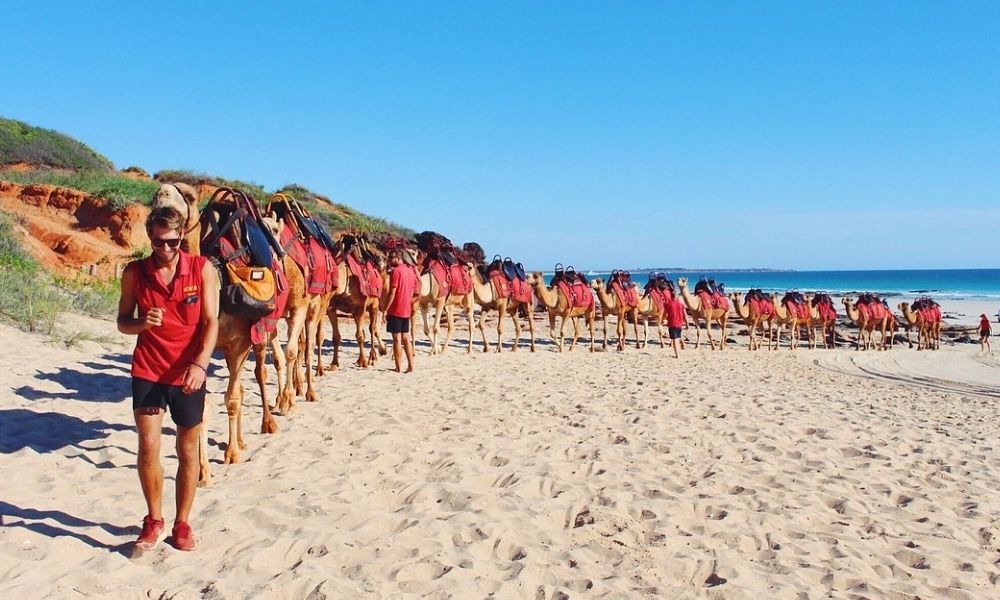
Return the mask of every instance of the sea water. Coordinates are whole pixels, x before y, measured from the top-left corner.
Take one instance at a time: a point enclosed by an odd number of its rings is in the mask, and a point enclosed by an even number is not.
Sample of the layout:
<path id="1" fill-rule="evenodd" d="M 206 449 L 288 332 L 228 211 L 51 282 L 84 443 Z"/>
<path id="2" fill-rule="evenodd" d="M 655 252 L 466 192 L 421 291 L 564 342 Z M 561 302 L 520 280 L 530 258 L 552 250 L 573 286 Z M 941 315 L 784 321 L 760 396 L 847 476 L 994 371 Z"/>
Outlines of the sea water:
<path id="1" fill-rule="evenodd" d="M 724 283 L 727 291 L 744 292 L 751 288 L 760 288 L 766 292 L 783 292 L 794 289 L 804 292 L 824 292 L 834 295 L 856 294 L 860 292 L 872 292 L 882 297 L 899 297 L 903 299 L 925 295 L 948 300 L 1000 300 L 1000 269 L 950 269 L 942 270 L 799 271 L 735 271 L 731 270 L 699 271 L 677 271 L 663 270 L 669 279 L 676 281 L 680 277 L 687 277 L 691 289 L 701 276 L 714 278 L 717 283 Z M 650 270 L 631 271 L 632 280 L 642 286 L 647 282 Z M 604 270 L 587 272 L 588 278 L 600 277 L 606 280 L 610 274 Z"/>

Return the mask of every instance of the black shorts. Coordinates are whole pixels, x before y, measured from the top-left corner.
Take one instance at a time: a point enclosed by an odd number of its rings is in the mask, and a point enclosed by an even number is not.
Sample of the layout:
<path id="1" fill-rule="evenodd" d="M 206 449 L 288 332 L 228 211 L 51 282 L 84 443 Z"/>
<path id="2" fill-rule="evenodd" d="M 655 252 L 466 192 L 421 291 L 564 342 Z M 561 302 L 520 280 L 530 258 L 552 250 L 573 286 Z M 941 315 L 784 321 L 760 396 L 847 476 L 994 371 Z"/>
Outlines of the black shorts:
<path id="1" fill-rule="evenodd" d="M 388 333 L 410 333 L 410 318 L 404 318 L 387 315 L 386 325 Z"/>
<path id="2" fill-rule="evenodd" d="M 182 427 L 191 427 L 202 423 L 207 387 L 203 385 L 201 389 L 188 394 L 183 393 L 182 386 L 164 384 L 133 377 L 132 381 L 133 403 L 133 410 L 153 407 L 168 409 L 171 417 L 175 424 Z"/>
<path id="3" fill-rule="evenodd" d="M 682 335 L 682 327 L 668 327 L 669 336 L 671 340 L 676 339 L 680 339 Z"/>

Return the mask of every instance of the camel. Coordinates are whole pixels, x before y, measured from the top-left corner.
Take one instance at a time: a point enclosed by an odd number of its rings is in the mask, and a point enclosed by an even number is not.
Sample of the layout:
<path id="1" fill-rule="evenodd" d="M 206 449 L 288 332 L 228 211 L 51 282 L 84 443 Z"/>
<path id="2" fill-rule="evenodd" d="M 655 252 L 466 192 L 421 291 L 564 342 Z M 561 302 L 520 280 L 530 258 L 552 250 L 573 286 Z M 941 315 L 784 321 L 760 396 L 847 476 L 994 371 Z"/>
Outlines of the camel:
<path id="1" fill-rule="evenodd" d="M 424 335 L 430 338 L 432 355 L 445 352 L 450 344 L 454 327 L 453 309 L 458 306 L 465 311 L 469 326 L 469 336 L 466 352 L 471 354 L 473 341 L 474 308 L 475 301 L 473 289 L 467 294 L 455 294 L 439 295 L 440 288 L 436 278 L 429 271 L 420 274 L 420 291 L 417 303 L 422 318 Z M 437 343 L 442 315 L 446 317 L 447 329 L 443 346 L 439 347 Z M 411 256 L 417 256 L 416 263 L 422 266 L 424 257 L 410 249 Z M 416 319 L 411 319 L 411 335 L 415 341 Z M 428 324 L 428 316 L 432 306 L 434 310 L 433 327 Z"/>
<path id="2" fill-rule="evenodd" d="M 906 327 L 906 342 L 913 348 L 913 341 L 910 337 L 910 332 L 915 326 L 917 330 L 917 350 L 923 350 L 930 347 L 931 331 L 930 332 L 931 325 L 918 310 L 910 310 L 910 302 L 900 302 L 898 306 L 899 310 L 903 312 L 904 327 Z"/>
<path id="3" fill-rule="evenodd" d="M 727 342 L 727 333 L 726 329 L 729 312 L 728 306 L 722 308 L 702 307 L 701 298 L 691 294 L 687 286 L 687 278 L 681 277 L 677 281 L 679 290 L 689 314 L 694 319 L 697 334 L 695 348 L 699 348 L 701 334 L 700 321 L 704 321 L 707 335 L 712 349 L 716 350 L 715 341 L 712 335 L 711 326 L 712 322 L 719 322 L 722 332 L 720 350 L 724 350 Z"/>
<path id="4" fill-rule="evenodd" d="M 845 297 L 840 300 L 844 305 L 848 319 L 854 322 L 858 326 L 859 330 L 858 336 L 856 342 L 856 349 L 861 350 L 866 350 L 870 348 L 875 348 L 879 350 L 885 349 L 885 336 L 888 323 L 886 318 L 878 319 L 866 319 L 865 315 L 858 308 L 850 297 Z M 880 328 L 881 334 L 880 344 L 876 346 L 873 338 L 876 327 Z"/>
<path id="5" fill-rule="evenodd" d="M 835 348 L 836 342 L 836 315 L 835 311 L 826 315 L 822 312 L 815 296 L 807 294 L 806 297 L 809 306 L 811 323 L 812 328 L 818 327 L 822 336 L 824 343 L 824 349 L 830 349 Z M 829 297 L 821 294 L 824 298 L 829 299 Z M 833 308 L 831 300 L 830 307 Z M 813 333 L 813 339 L 815 339 L 815 334 Z"/>
<path id="6" fill-rule="evenodd" d="M 591 286 L 595 291 L 601 306 L 604 338 L 602 344 L 602 350 L 607 348 L 608 329 L 607 324 L 609 316 L 614 315 L 616 318 L 617 350 L 622 351 L 625 347 L 625 340 L 627 333 L 627 320 L 630 315 L 632 318 L 637 348 L 641 348 L 638 332 L 638 307 L 627 307 L 614 292 L 609 293 L 602 278 L 596 278 L 591 282 Z M 662 328 L 658 320 L 659 332 L 661 347 L 664 345 L 663 341 Z M 650 304 L 653 299 L 647 297 Z"/>
<path id="7" fill-rule="evenodd" d="M 775 315 L 771 312 L 764 313 L 758 312 L 752 303 L 741 301 L 742 297 L 740 293 L 734 292 L 728 295 L 732 301 L 736 314 L 742 319 L 749 329 L 750 341 L 747 349 L 751 351 L 760 349 L 760 342 L 756 336 L 758 327 L 763 338 L 765 323 L 767 328 L 768 350 L 776 349 L 774 328 L 775 324 Z"/>
<path id="8" fill-rule="evenodd" d="M 287 340 L 285 352 L 285 363 L 287 367 L 287 376 L 282 384 L 279 371 L 279 393 L 277 399 L 277 410 L 285 415 L 294 408 L 295 397 L 302 394 L 302 357 L 299 352 L 304 351 L 307 358 L 313 356 L 317 327 L 324 314 L 320 309 L 323 295 L 308 293 L 306 268 L 295 262 L 290 256 L 286 255 L 282 260 L 285 273 L 289 281 L 289 295 L 284 315 L 287 325 Z M 319 400 L 314 387 L 314 376 L 310 364 L 305 375 L 306 385 L 305 399 L 310 402 Z M 265 219 L 276 239 L 280 239 L 281 228 L 285 225 L 278 220 L 275 213 L 271 212 Z M 289 202 L 291 198 L 283 194 L 274 194 L 272 201 L 285 202 L 287 210 L 292 210 Z M 299 343 L 304 334 L 304 346 Z"/>
<path id="9" fill-rule="evenodd" d="M 797 347 L 800 336 L 800 328 L 805 327 L 807 331 L 807 336 L 809 348 L 813 348 L 812 330 L 810 326 L 810 317 L 807 315 L 803 317 L 794 313 L 788 308 L 786 304 L 782 303 L 777 294 L 771 294 L 772 305 L 774 306 L 775 314 L 777 337 L 777 342 L 780 347 L 781 330 L 783 325 L 789 329 L 789 349 L 793 350 Z"/>
<path id="10" fill-rule="evenodd" d="M 320 302 L 321 314 L 329 315 L 332 325 L 333 359 L 328 368 L 335 371 L 339 366 L 339 350 L 341 339 L 339 328 L 338 311 L 349 314 L 355 320 L 356 330 L 356 339 L 359 350 L 358 366 L 365 368 L 376 361 L 378 354 L 386 355 L 387 348 L 379 336 L 379 322 L 380 297 L 367 297 L 362 291 L 361 281 L 349 270 L 345 253 L 336 268 L 338 272 L 338 287 Z M 366 338 L 364 325 L 367 317 L 371 336 L 371 350 L 366 358 L 364 347 Z M 362 262 L 361 241 L 346 251 L 354 253 L 355 258 Z M 316 332 L 321 347 L 323 335 L 321 324 Z M 317 374 L 321 377 L 325 372 L 320 358 Z M 384 264 L 378 264 L 379 270 L 385 283 Z M 339 244 L 343 245 L 343 236 Z"/>
<path id="11" fill-rule="evenodd" d="M 939 321 L 933 322 L 925 319 L 923 314 L 917 310 L 911 310 L 909 302 L 902 302 L 898 306 L 902 313 L 906 324 L 907 332 L 907 341 L 910 348 L 914 347 L 909 333 L 912 328 L 916 327 L 918 332 L 917 350 L 931 349 L 935 348 L 935 326 L 939 326 Z"/>
<path id="12" fill-rule="evenodd" d="M 227 410 L 229 435 L 224 456 L 224 464 L 234 464 L 240 462 L 240 453 L 245 447 L 242 431 L 242 402 L 244 390 L 240 382 L 240 375 L 251 350 L 255 353 L 255 377 L 259 386 L 262 404 L 261 433 L 275 433 L 279 429 L 271 413 L 266 390 L 267 375 L 265 361 L 267 344 L 272 348 L 279 381 L 284 377 L 284 358 L 276 336 L 261 344 L 253 344 L 250 335 L 251 323 L 220 311 L 218 338 L 215 350 L 222 350 L 228 368 L 228 383 L 224 398 Z M 153 197 L 152 208 L 163 206 L 172 206 L 186 216 L 185 234 L 183 245 L 189 254 L 200 255 L 200 242 L 201 228 L 199 220 L 198 195 L 192 187 L 182 183 L 172 184 L 162 184 Z M 206 486 L 211 484 L 211 473 L 207 455 L 207 426 L 208 406 L 207 403 L 201 432 L 199 485 Z M 289 285 L 302 285 L 301 281 L 293 284 L 295 269 L 289 276 Z"/>
<path id="13" fill-rule="evenodd" d="M 546 286 L 541 272 L 533 272 L 527 277 L 527 282 L 532 287 L 537 298 L 544 306 L 548 312 L 550 328 L 549 335 L 557 344 L 559 353 L 564 350 L 564 332 L 567 318 L 572 321 L 574 330 L 570 345 L 567 351 L 572 351 L 579 336 L 579 318 L 584 317 L 587 321 L 590 332 L 590 351 L 595 352 L 595 327 L 596 303 L 592 303 L 586 307 L 579 306 L 573 307 L 571 301 L 557 288 L 550 288 Z M 555 334 L 555 320 L 557 316 L 561 317 L 558 338 Z"/>
<path id="14" fill-rule="evenodd" d="M 512 297 L 508 298 L 499 297 L 492 283 L 484 280 L 481 272 L 474 264 L 470 263 L 466 266 L 473 283 L 473 299 L 480 307 L 478 326 L 482 336 L 485 354 L 490 351 L 484 328 L 484 322 L 487 312 L 497 310 L 497 353 L 502 352 L 503 318 L 505 314 L 510 316 L 513 322 L 515 330 L 515 337 L 511 351 L 516 351 L 520 342 L 522 329 L 519 315 L 522 308 L 527 316 L 530 339 L 530 351 L 535 353 L 535 341 L 532 302 L 519 302 Z"/>

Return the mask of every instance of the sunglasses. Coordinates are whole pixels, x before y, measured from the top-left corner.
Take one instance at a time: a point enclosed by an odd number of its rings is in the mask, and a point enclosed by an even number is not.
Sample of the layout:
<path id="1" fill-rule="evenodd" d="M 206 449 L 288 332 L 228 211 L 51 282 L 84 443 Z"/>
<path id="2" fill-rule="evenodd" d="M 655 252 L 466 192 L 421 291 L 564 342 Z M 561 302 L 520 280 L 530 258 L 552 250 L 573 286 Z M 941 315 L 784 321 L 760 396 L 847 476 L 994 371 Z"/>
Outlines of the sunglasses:
<path id="1" fill-rule="evenodd" d="M 167 246 L 172 249 L 177 248 L 181 242 L 180 238 L 165 239 L 163 238 L 155 238 L 151 240 L 152 246 L 156 248 L 161 248 Z"/>

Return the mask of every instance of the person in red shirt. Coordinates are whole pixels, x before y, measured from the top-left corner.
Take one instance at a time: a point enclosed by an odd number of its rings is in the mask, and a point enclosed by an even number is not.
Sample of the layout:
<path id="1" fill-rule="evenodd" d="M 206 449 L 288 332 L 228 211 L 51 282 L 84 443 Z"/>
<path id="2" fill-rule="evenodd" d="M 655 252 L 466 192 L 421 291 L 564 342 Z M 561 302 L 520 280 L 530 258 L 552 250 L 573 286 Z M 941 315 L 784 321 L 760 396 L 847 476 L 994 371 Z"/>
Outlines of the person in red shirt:
<path id="1" fill-rule="evenodd" d="M 991 326 L 987 316 L 984 312 L 981 316 L 979 327 L 981 350 L 984 352 L 991 352 L 991 347 L 989 339 L 991 332 Z"/>
<path id="2" fill-rule="evenodd" d="M 402 257 L 399 251 L 394 251 L 390 257 L 390 264 L 392 268 L 389 279 L 389 293 L 386 310 L 387 320 L 387 330 L 392 334 L 395 371 L 400 373 L 403 352 L 405 351 L 407 362 L 407 373 L 413 372 L 413 362 L 414 352 L 412 340 L 410 334 L 410 320 L 412 316 L 414 299 L 419 293 L 419 282 L 414 268 L 403 263 Z"/>
<path id="3" fill-rule="evenodd" d="M 122 275 L 117 326 L 122 333 L 138 336 L 132 362 L 133 412 L 139 439 L 137 458 L 139 477 L 148 512 L 143 521 L 142 531 L 133 548 L 135 556 L 158 545 L 164 529 L 162 510 L 163 471 L 159 454 L 164 411 L 169 410 L 176 427 L 176 447 L 178 458 L 176 481 L 176 514 L 171 543 L 178 549 L 187 551 L 195 549 L 195 539 L 189 523 L 199 470 L 199 438 L 205 403 L 207 368 L 218 335 L 219 279 L 215 269 L 205 258 L 189 255 L 180 249 L 185 218 L 173 207 L 161 207 L 152 211 L 146 222 L 146 230 L 152 244 L 152 256 L 128 264 Z"/>
<path id="4" fill-rule="evenodd" d="M 684 341 L 682 337 L 682 328 L 687 326 L 687 313 L 685 305 L 680 298 L 675 297 L 666 303 L 666 312 L 669 336 L 671 340 L 671 344 L 675 358 L 679 358 L 679 349 L 684 349 Z"/>

